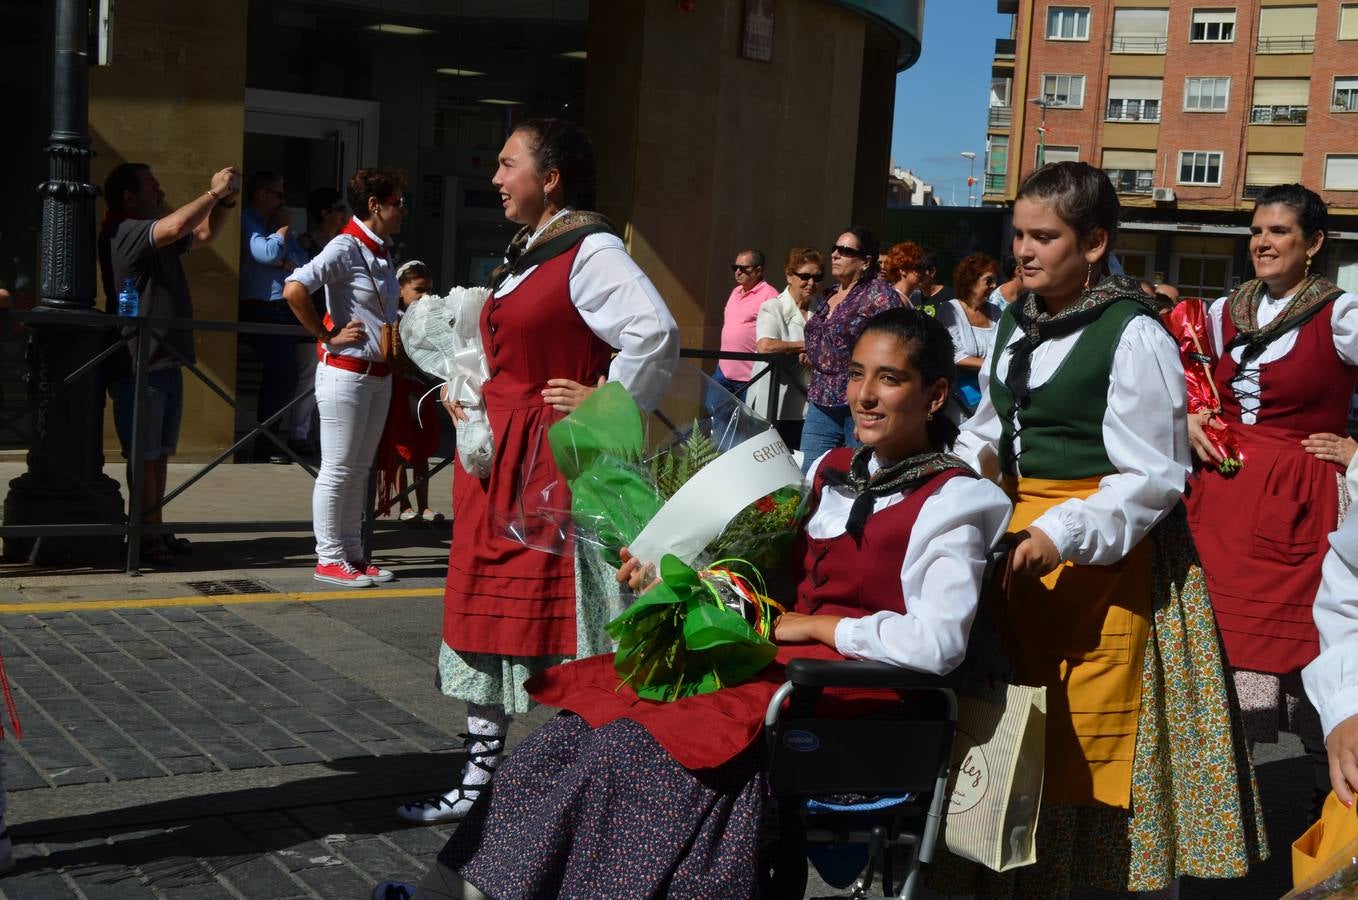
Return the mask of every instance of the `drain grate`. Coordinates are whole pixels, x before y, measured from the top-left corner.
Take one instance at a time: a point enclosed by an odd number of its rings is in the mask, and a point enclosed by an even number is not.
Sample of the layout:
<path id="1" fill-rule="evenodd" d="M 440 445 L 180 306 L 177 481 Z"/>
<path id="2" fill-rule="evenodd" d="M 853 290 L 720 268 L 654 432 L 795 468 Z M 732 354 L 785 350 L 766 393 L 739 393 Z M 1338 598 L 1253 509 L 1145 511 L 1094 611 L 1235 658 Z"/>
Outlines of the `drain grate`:
<path id="1" fill-rule="evenodd" d="M 253 579 L 231 579 L 233 580 L 187 582 L 186 586 L 205 596 L 218 596 L 240 594 L 258 594 L 273 593 L 274 589 L 269 585 Z"/>

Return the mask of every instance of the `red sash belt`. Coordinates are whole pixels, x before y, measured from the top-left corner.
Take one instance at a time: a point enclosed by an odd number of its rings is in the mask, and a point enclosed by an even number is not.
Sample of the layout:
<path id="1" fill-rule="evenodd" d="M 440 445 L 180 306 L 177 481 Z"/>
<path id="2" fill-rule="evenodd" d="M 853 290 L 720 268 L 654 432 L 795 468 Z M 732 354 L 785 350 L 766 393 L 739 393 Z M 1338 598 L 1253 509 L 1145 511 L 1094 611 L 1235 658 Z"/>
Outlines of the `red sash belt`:
<path id="1" fill-rule="evenodd" d="M 360 374 L 378 377 L 387 377 L 391 372 L 389 365 L 380 361 L 374 361 L 353 357 L 331 354 L 326 352 L 321 355 L 321 360 L 325 365 Z"/>

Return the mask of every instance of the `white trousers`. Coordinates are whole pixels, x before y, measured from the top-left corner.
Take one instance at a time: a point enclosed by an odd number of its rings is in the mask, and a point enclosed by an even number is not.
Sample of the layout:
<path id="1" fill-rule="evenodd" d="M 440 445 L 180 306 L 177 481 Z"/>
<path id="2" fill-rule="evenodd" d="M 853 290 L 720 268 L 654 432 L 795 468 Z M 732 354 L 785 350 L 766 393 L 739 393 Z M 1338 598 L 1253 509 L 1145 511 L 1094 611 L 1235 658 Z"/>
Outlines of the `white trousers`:
<path id="1" fill-rule="evenodd" d="M 318 561 L 323 564 L 344 560 L 356 562 L 363 558 L 361 524 L 364 505 L 373 502 L 368 495 L 368 481 L 387 416 L 391 390 L 391 378 L 360 374 L 317 363 L 315 378 L 315 391 L 320 422 L 321 464 L 313 493 L 313 519 Z"/>

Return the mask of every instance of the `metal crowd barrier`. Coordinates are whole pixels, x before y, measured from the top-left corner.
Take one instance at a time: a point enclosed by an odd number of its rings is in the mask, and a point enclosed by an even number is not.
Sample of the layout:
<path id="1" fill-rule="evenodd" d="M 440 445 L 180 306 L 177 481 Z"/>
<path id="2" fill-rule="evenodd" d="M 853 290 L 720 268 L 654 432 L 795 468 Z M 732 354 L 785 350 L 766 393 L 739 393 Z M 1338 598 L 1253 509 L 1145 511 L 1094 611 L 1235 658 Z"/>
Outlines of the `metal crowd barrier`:
<path id="1" fill-rule="evenodd" d="M 249 431 L 165 495 L 153 508 L 142 508 L 142 465 L 128 465 L 128 510 L 125 522 L 19 525 L 0 523 L 0 538 L 29 537 L 36 539 L 30 558 L 36 559 L 43 536 L 121 536 L 127 541 L 126 572 L 139 573 L 142 537 L 149 534 L 282 533 L 307 533 L 313 530 L 312 520 L 147 522 L 145 517 L 161 510 L 262 434 L 314 479 L 318 472 L 273 432 L 271 427 L 310 392 L 302 391 L 262 423 L 241 406 L 231 393 L 167 342 L 160 344 L 236 414 L 253 423 Z M 133 357 L 134 396 L 130 460 L 142 459 L 144 405 L 154 330 L 306 336 L 305 330 L 295 325 L 152 317 L 118 318 L 96 311 L 16 310 L 0 309 L 0 330 L 10 322 L 74 326 L 111 334 L 115 328 L 133 328 L 132 336 L 113 341 L 49 389 L 54 395 L 84 376 L 102 379 L 101 364 L 116 352 L 125 352 L 130 341 Z M 770 381 L 766 408 L 760 412 L 771 422 L 776 418 L 781 385 L 787 384 L 804 395 L 795 354 L 758 354 L 684 349 L 681 357 L 707 361 L 729 359 L 769 363 L 748 384 L 767 377 Z M 365 554 L 371 550 L 374 531 L 400 529 L 404 522 L 378 522 L 371 504 L 365 504 L 363 535 Z M 17 413 L 0 420 L 0 434 L 11 433 L 29 445 L 33 437 L 19 429 L 19 424 L 33 413 L 30 402 Z M 397 499 L 410 495 L 452 463 L 452 454 L 397 494 Z M 79 475 L 66 469 L 65 474 L 78 486 L 93 490 Z M 374 497 L 376 469 L 370 472 L 367 497 Z"/>

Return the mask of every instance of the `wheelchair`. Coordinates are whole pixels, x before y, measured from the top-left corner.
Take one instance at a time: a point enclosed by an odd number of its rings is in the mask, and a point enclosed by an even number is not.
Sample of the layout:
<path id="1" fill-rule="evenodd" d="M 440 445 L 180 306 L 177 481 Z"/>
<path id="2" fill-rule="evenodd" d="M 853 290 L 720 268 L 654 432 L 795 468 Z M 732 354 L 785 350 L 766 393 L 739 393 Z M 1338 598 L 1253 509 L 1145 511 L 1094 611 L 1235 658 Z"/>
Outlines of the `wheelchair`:
<path id="1" fill-rule="evenodd" d="M 866 897 L 879 870 L 883 895 L 909 900 L 917 891 L 922 866 L 933 861 L 945 815 L 958 711 L 957 691 L 973 678 L 1008 678 L 1009 668 L 993 615 L 995 587 L 1008 553 L 1003 546 L 990 553 L 964 664 L 948 676 L 934 676 L 879 662 L 797 659 L 787 665 L 787 679 L 770 701 L 765 718 L 768 784 L 774 801 L 766 819 L 765 840 L 761 846 L 761 897 L 798 900 L 805 895 L 809 855 L 829 885 L 852 889 L 852 898 Z M 907 699 L 864 718 L 837 718 L 818 714 L 815 708 L 825 688 L 877 688 L 904 692 Z M 895 861 L 900 855 L 906 858 L 896 894 Z"/>

